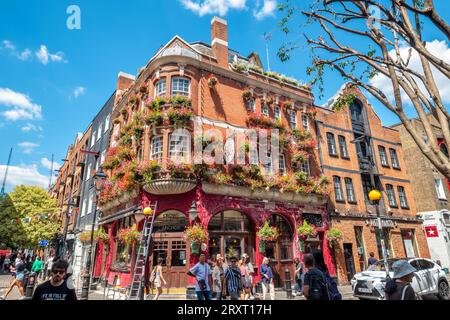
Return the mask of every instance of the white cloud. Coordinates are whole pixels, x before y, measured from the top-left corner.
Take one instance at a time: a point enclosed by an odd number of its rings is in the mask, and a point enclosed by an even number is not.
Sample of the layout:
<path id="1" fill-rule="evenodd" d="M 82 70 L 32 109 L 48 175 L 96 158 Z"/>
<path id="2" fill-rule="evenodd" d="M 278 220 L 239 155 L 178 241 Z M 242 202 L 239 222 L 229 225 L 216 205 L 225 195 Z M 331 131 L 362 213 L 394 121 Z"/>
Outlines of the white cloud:
<path id="1" fill-rule="evenodd" d="M 82 95 L 86 92 L 86 88 L 81 86 L 76 87 L 73 91 L 73 95 L 76 99 L 77 98 L 81 95 Z"/>
<path id="2" fill-rule="evenodd" d="M 45 168 L 49 170 L 52 169 L 52 161 L 47 158 L 41 158 L 41 165 Z M 54 170 L 58 170 L 60 168 L 60 164 L 58 162 L 54 161 L 53 164 L 53 168 Z"/>
<path id="3" fill-rule="evenodd" d="M 36 131 L 41 131 L 44 129 L 40 126 L 37 126 L 33 124 L 29 123 L 25 124 L 27 125 L 20 127 L 21 131 L 25 132 Z"/>
<path id="4" fill-rule="evenodd" d="M 8 51 L 14 56 L 19 59 L 23 61 L 25 61 L 32 57 L 32 53 L 30 49 L 28 49 L 28 48 L 21 52 L 19 52 L 17 51 L 15 46 L 11 41 L 7 40 L 3 40 L 2 44 L 4 45 L 0 48 L 2 48 L 6 49 Z"/>
<path id="5" fill-rule="evenodd" d="M 41 45 L 39 51 L 35 52 L 35 54 L 38 59 L 42 64 L 46 65 L 50 62 L 68 62 L 63 59 L 64 53 L 62 52 L 58 52 L 54 54 L 50 53 L 45 45 Z"/>
<path id="6" fill-rule="evenodd" d="M 34 148 L 39 147 L 39 144 L 34 143 L 30 142 L 22 142 L 17 144 L 21 149 L 22 147 L 22 152 L 25 154 L 32 154 L 34 152 Z"/>
<path id="7" fill-rule="evenodd" d="M 246 0 L 201 0 L 203 1 L 195 0 L 179 0 L 184 7 L 185 8 L 192 11 L 200 16 L 203 16 L 207 14 L 218 14 L 222 16 L 226 15 L 228 11 L 232 9 L 237 10 L 242 10 L 246 8 Z"/>
<path id="8" fill-rule="evenodd" d="M 10 109 L 2 113 L 4 117 L 8 120 L 14 121 L 21 120 L 33 120 L 42 118 L 42 106 L 32 103 L 32 101 L 27 95 L 20 93 L 14 91 L 8 88 L 0 88 L 0 106 L 10 107 Z"/>
<path id="9" fill-rule="evenodd" d="M 12 189 L 16 186 L 21 185 L 30 185 L 39 186 L 44 188 L 48 187 L 49 179 L 50 178 L 40 173 L 36 165 L 27 166 L 23 165 L 18 166 L 10 166 L 8 170 L 8 174 L 6 182 L 7 187 Z M 0 165 L 0 176 L 3 177 L 6 169 L 6 165 Z"/>
<path id="10" fill-rule="evenodd" d="M 439 90 L 442 99 L 444 103 L 450 103 L 450 86 L 449 79 L 447 78 L 432 65 L 432 70 L 436 84 Z M 435 40 L 426 44 L 427 49 L 434 55 L 439 57 L 446 62 L 450 64 L 450 49 L 446 41 Z M 384 75 L 379 74 L 370 80 L 370 84 L 382 90 L 385 95 L 392 101 L 394 101 L 393 87 L 390 78 L 385 77 Z M 419 56 L 417 52 L 413 51 L 409 64 L 409 68 L 421 74 L 424 74 Z M 399 47 L 401 55 L 405 61 L 408 56 L 409 47 L 405 44 Z M 402 98 L 405 103 L 411 104 L 410 99 L 402 89 Z M 417 79 L 417 82 L 424 93 L 426 93 L 425 87 L 420 80 Z M 391 57 L 396 57 L 395 51 L 390 51 Z"/>
<path id="11" fill-rule="evenodd" d="M 262 6 L 260 6 L 260 0 L 256 1 L 256 7 L 253 11 L 253 14 L 257 20 L 261 20 L 267 17 L 276 15 L 274 13 L 274 12 L 277 7 L 277 1 L 275 0 L 264 0 Z"/>

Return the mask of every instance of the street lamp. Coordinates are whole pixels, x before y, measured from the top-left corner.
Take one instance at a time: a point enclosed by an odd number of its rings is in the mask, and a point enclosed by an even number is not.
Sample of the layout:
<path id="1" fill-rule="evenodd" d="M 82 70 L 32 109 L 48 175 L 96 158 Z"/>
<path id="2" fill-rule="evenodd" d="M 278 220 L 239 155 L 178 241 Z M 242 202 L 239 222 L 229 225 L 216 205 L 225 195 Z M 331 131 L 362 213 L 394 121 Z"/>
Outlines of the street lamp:
<path id="1" fill-rule="evenodd" d="M 96 198 L 95 201 L 94 214 L 92 224 L 90 242 L 90 246 L 88 250 L 88 256 L 86 268 L 87 272 L 83 277 L 83 283 L 81 295 L 81 300 L 88 300 L 89 290 L 90 286 L 91 272 L 92 248 L 93 248 L 94 236 L 95 226 L 97 215 L 98 201 L 100 189 L 98 182 L 106 179 L 107 175 L 103 171 L 101 165 L 98 171 L 94 176 L 93 179 L 95 190 L 95 194 Z"/>
<path id="2" fill-rule="evenodd" d="M 381 197 L 381 192 L 375 189 L 370 191 L 368 195 L 369 199 L 369 200 L 373 202 L 375 206 L 377 218 L 377 231 L 379 235 L 382 249 L 383 260 L 387 279 L 389 276 L 388 263 L 386 250 L 384 238 L 382 230 L 381 217 L 380 218 L 379 204 Z"/>
<path id="3" fill-rule="evenodd" d="M 72 212 L 74 206 L 75 208 L 77 204 L 78 203 L 73 202 L 70 198 L 68 203 L 66 203 L 67 207 L 68 207 L 65 215 L 65 219 L 63 235 L 63 242 L 60 254 L 63 259 L 66 253 L 67 241 L 67 234 L 69 221 L 69 217 Z"/>

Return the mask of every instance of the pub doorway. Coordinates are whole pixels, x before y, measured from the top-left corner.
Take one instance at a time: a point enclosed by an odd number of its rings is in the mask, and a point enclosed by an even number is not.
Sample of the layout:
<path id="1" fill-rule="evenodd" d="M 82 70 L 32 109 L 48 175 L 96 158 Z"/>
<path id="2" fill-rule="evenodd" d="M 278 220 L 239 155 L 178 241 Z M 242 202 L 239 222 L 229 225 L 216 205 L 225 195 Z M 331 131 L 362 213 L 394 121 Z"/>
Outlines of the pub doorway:
<path id="1" fill-rule="evenodd" d="M 265 252 L 264 256 L 269 258 L 270 263 L 274 277 L 274 287 L 279 288 L 284 287 L 285 273 L 286 269 L 290 270 L 291 277 L 293 277 L 294 272 L 293 257 L 294 252 L 293 245 L 293 236 L 294 232 L 289 223 L 283 216 L 274 214 L 270 216 L 269 221 L 270 226 L 277 227 L 280 233 L 280 235 L 277 241 L 267 243 L 265 247 Z"/>
<path id="2" fill-rule="evenodd" d="M 169 210 L 158 215 L 155 219 L 151 254 L 150 259 L 150 270 L 153 270 L 153 266 L 156 266 L 159 257 L 163 258 L 163 275 L 167 283 L 167 293 L 180 293 L 184 292 L 188 282 L 186 274 L 188 270 L 189 260 L 188 252 L 184 235 L 184 231 L 188 225 L 188 220 L 184 213 L 174 210 Z"/>

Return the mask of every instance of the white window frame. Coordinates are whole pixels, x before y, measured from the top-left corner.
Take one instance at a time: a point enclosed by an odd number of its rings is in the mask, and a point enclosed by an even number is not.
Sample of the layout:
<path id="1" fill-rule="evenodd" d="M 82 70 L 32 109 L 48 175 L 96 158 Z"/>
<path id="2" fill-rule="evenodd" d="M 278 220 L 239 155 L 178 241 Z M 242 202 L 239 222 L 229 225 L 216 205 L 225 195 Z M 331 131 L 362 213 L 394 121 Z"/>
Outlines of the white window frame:
<path id="1" fill-rule="evenodd" d="M 155 95 L 153 96 L 158 97 L 165 96 L 166 94 L 166 78 L 162 78 L 156 82 L 155 85 Z"/>
<path id="2" fill-rule="evenodd" d="M 93 147 L 95 143 L 96 139 L 96 132 L 94 131 L 91 137 L 91 142 L 90 147 Z"/>
<path id="3" fill-rule="evenodd" d="M 90 177 L 92 164 L 90 162 L 87 168 L 86 174 L 85 181 L 89 180 Z"/>
<path id="4" fill-rule="evenodd" d="M 172 77 L 171 80 L 171 96 L 184 96 L 189 97 L 190 95 L 190 85 L 191 83 L 190 79 L 183 77 Z M 186 85 L 187 82 L 187 91 L 184 90 Z M 173 84 L 177 83 L 177 85 L 176 86 Z M 176 88 L 177 90 L 174 89 Z"/>
<path id="5" fill-rule="evenodd" d="M 335 195 L 335 200 L 338 201 L 345 201 L 344 194 L 343 195 L 342 181 L 341 177 L 337 176 L 333 176 L 333 188 Z M 338 199 L 338 195 L 336 187 L 337 183 L 335 180 L 336 177 L 339 181 L 339 188 L 340 196 Z"/>
<path id="6" fill-rule="evenodd" d="M 300 166 L 300 171 L 307 173 L 307 174 L 309 178 L 311 174 L 310 170 L 310 166 L 309 159 L 307 159 L 301 163 Z"/>
<path id="7" fill-rule="evenodd" d="M 279 159 L 279 175 L 282 176 L 286 175 L 286 165 L 285 158 L 284 154 L 280 154 Z"/>
<path id="8" fill-rule="evenodd" d="M 440 178 L 434 178 L 435 182 L 435 186 L 438 198 L 438 199 L 443 200 L 447 200 L 447 199 L 443 185 L 442 179 Z"/>
<path id="9" fill-rule="evenodd" d="M 87 213 L 88 214 L 90 214 L 92 212 L 93 206 L 93 195 L 90 195 L 88 204 Z"/>
<path id="10" fill-rule="evenodd" d="M 150 159 L 156 160 L 158 161 L 162 161 L 163 157 L 163 137 L 162 135 L 158 135 L 158 136 L 153 137 L 151 142 Z M 161 149 L 155 152 L 155 142 L 156 140 L 160 140 L 160 145 L 157 147 Z"/>
<path id="11" fill-rule="evenodd" d="M 289 123 L 291 127 L 292 128 L 296 128 L 297 126 L 297 112 L 295 110 L 291 110 L 289 116 Z"/>
<path id="12" fill-rule="evenodd" d="M 83 201 L 83 206 L 81 212 L 81 217 L 84 217 L 86 213 L 88 203 L 88 199 L 86 197 Z"/>
<path id="13" fill-rule="evenodd" d="M 104 150 L 101 152 L 100 163 L 103 164 L 106 158 L 106 150 Z"/>
<path id="14" fill-rule="evenodd" d="M 110 124 L 110 120 L 111 116 L 112 115 L 108 114 L 105 120 L 104 133 L 105 133 L 109 130 Z"/>
<path id="15" fill-rule="evenodd" d="M 268 117 L 269 115 L 269 109 L 266 103 L 263 103 L 261 107 L 261 113 L 266 116 Z"/>
<path id="16" fill-rule="evenodd" d="M 302 125 L 304 129 L 304 130 L 309 131 L 310 129 L 309 117 L 303 113 L 302 114 Z"/>
<path id="17" fill-rule="evenodd" d="M 97 135 L 97 139 L 95 140 L 99 141 L 101 137 L 102 131 L 102 123 L 100 123 L 98 128 Z"/>
<path id="18" fill-rule="evenodd" d="M 169 156 L 170 160 L 175 161 L 189 162 L 190 158 L 190 150 L 191 152 L 190 143 L 190 136 L 186 134 L 178 133 L 174 134 L 173 132 L 169 137 Z M 174 136 L 181 137 L 185 139 L 181 145 L 175 141 L 173 140 Z"/>
<path id="19" fill-rule="evenodd" d="M 274 111 L 274 115 L 277 120 L 281 120 L 281 110 L 279 106 L 275 106 Z"/>

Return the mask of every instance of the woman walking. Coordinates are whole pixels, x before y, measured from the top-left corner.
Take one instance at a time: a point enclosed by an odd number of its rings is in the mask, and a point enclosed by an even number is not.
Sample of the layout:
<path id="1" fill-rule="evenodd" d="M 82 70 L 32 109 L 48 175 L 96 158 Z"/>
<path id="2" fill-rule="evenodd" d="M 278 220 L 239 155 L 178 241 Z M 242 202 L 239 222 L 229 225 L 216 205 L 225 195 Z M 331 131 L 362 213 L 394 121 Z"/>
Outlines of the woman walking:
<path id="1" fill-rule="evenodd" d="M 153 283 L 156 290 L 156 294 L 153 300 L 158 300 L 159 298 L 162 293 L 162 288 L 163 282 L 165 286 L 167 283 L 163 276 L 163 272 L 162 267 L 164 259 L 160 256 L 157 261 L 157 265 L 152 272 L 152 276 L 154 279 Z M 154 276 L 153 275 L 154 272 Z"/>
<path id="2" fill-rule="evenodd" d="M 275 293 L 273 279 L 273 273 L 271 268 L 269 264 L 269 259 L 266 257 L 264 257 L 262 265 L 260 267 L 260 272 L 262 279 L 263 296 L 263 300 L 267 300 L 266 299 L 267 292 L 269 292 L 271 300 L 275 300 Z"/>
<path id="3" fill-rule="evenodd" d="M 15 274 L 15 278 L 11 283 L 9 288 L 5 295 L 3 295 L 0 299 L 1 300 L 5 300 L 14 287 L 15 286 L 17 286 L 22 300 L 24 297 L 24 292 L 23 283 L 25 275 L 25 264 L 23 260 L 22 259 L 22 255 L 19 253 L 16 259 L 16 263 L 15 266 L 12 270 Z"/>

